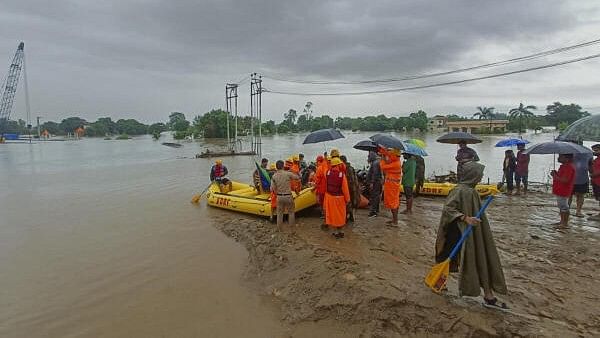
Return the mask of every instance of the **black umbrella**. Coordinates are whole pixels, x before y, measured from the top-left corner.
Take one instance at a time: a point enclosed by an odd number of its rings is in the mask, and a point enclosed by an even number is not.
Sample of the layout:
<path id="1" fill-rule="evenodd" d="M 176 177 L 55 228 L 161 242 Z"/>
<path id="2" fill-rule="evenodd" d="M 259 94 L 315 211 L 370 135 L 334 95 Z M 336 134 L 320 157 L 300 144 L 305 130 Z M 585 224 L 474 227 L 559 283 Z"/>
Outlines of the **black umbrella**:
<path id="1" fill-rule="evenodd" d="M 547 142 L 536 144 L 528 148 L 524 153 L 529 154 L 568 154 L 587 153 L 591 154 L 593 152 L 591 150 L 585 147 L 571 142 L 555 141 Z"/>
<path id="2" fill-rule="evenodd" d="M 403 142 L 399 139 L 389 134 L 384 134 L 380 133 L 372 136 L 370 138 L 373 142 L 377 144 L 387 148 L 391 148 L 401 150 L 407 149 Z"/>
<path id="3" fill-rule="evenodd" d="M 376 152 L 378 148 L 377 144 L 370 140 L 363 140 L 354 145 L 353 148 L 360 150 L 367 151 L 374 151 Z"/>
<path id="4" fill-rule="evenodd" d="M 482 143 L 482 141 L 469 133 L 463 132 L 451 132 L 438 138 L 437 142 L 441 143 L 454 144 L 459 144 L 462 140 L 468 144 Z"/>
<path id="5" fill-rule="evenodd" d="M 335 129 L 322 129 L 313 132 L 306 136 L 305 141 L 304 139 L 303 144 L 317 143 L 335 140 L 337 139 L 344 138 L 344 135 L 341 134 L 341 132 Z"/>

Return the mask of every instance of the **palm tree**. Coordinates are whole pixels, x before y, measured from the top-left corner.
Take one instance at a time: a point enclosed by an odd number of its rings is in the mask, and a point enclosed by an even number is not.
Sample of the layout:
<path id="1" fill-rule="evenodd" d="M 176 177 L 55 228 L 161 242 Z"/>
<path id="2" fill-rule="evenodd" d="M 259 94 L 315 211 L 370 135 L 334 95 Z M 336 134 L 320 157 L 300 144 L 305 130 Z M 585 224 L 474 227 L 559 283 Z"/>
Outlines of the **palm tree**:
<path id="1" fill-rule="evenodd" d="M 477 117 L 481 120 L 482 119 L 488 119 L 490 120 L 490 124 L 489 131 L 491 134 L 492 130 L 492 121 L 494 117 L 494 107 L 483 107 L 479 106 L 477 107 L 478 111 L 474 115 L 473 113 L 473 117 Z"/>
<path id="2" fill-rule="evenodd" d="M 535 115 L 529 110 L 536 110 L 537 108 L 536 106 L 532 105 L 524 106 L 523 103 L 520 103 L 519 107 L 511 109 L 508 113 L 511 119 L 519 118 L 519 135 L 521 132 L 522 126 L 522 122 L 523 118 L 528 119 Z"/>

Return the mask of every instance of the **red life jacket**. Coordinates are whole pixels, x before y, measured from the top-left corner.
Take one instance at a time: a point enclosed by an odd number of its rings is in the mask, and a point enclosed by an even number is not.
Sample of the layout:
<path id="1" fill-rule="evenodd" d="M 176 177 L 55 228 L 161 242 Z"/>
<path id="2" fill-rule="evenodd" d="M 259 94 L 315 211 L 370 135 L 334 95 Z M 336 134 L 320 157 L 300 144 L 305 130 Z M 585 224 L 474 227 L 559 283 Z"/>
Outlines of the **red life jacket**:
<path id="1" fill-rule="evenodd" d="M 214 168 L 214 176 L 215 178 L 219 178 L 223 176 L 224 176 L 224 167 L 221 165 L 215 165 Z"/>
<path id="2" fill-rule="evenodd" d="M 343 195 L 342 186 L 344 174 L 343 172 L 337 170 L 333 171 L 334 170 L 329 170 L 326 175 L 327 189 L 327 193 L 335 196 L 339 196 Z"/>

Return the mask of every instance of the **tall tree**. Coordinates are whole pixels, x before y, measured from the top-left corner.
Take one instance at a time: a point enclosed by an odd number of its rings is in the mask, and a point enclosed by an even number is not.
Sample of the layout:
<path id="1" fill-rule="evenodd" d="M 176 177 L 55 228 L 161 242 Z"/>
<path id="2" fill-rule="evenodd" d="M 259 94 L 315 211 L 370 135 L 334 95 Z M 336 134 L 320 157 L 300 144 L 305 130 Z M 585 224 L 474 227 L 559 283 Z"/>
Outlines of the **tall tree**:
<path id="1" fill-rule="evenodd" d="M 522 131 L 523 119 L 527 120 L 528 119 L 534 116 L 534 113 L 529 110 L 533 110 L 537 109 L 537 107 L 533 105 L 528 105 L 526 106 L 522 103 L 520 103 L 519 107 L 514 108 L 510 110 L 509 111 L 508 113 L 510 117 L 510 119 L 518 119 L 519 121 L 519 133 L 523 132 Z"/>
<path id="2" fill-rule="evenodd" d="M 179 112 L 172 112 L 169 116 L 169 123 L 168 125 L 171 130 L 182 132 L 187 130 L 190 126 L 190 122 L 186 120 L 186 118 L 184 114 Z"/>
<path id="3" fill-rule="evenodd" d="M 546 107 L 547 115 L 547 120 L 555 126 L 557 126 L 561 123 L 568 125 L 579 119 L 591 115 L 586 111 L 582 111 L 580 106 L 576 104 L 572 103 L 568 105 L 564 105 L 559 102 L 554 102 L 554 103 Z"/>
<path id="4" fill-rule="evenodd" d="M 494 111 L 495 107 L 484 107 L 478 106 L 477 109 L 478 110 L 474 115 L 473 113 L 473 117 L 477 117 L 480 119 L 486 119 L 490 120 L 490 124 L 489 128 L 490 134 L 492 131 L 492 120 L 493 120 L 495 116 Z"/>
<path id="5" fill-rule="evenodd" d="M 303 110 L 303 111 L 307 116 L 309 121 L 312 117 L 312 109 L 313 103 L 309 101 L 308 102 L 307 101 Z"/>
<path id="6" fill-rule="evenodd" d="M 287 124 L 290 131 L 293 131 L 297 116 L 297 111 L 293 109 L 289 109 L 289 111 L 288 112 L 284 114 L 284 119 Z"/>

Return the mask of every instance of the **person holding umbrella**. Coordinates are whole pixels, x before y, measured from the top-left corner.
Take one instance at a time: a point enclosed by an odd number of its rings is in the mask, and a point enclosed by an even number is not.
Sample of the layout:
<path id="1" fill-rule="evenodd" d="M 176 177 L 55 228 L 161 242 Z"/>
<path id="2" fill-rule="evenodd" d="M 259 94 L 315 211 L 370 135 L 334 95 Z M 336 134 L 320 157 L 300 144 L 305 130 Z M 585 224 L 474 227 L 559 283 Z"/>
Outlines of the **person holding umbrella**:
<path id="1" fill-rule="evenodd" d="M 414 195 L 415 197 L 419 196 L 420 192 L 423 187 L 425 180 L 425 172 L 426 168 L 424 158 L 425 157 L 417 155 L 415 156 L 416 164 L 415 184 L 415 188 Z"/>
<path id="2" fill-rule="evenodd" d="M 402 176 L 402 165 L 399 158 L 400 151 L 396 149 L 390 149 L 380 148 L 380 152 L 383 158 L 380 162 L 380 167 L 384 177 L 383 191 L 384 199 L 384 206 L 391 211 L 393 220 L 386 222 L 391 225 L 398 225 L 398 211 L 400 204 L 400 187 Z"/>
<path id="3" fill-rule="evenodd" d="M 366 181 L 369 186 L 369 199 L 370 211 L 368 215 L 369 218 L 373 218 L 378 216 L 379 211 L 379 206 L 381 198 L 382 188 L 382 182 L 383 178 L 380 166 L 380 159 L 376 152 L 370 151 L 368 156 L 369 168 Z"/>
<path id="4" fill-rule="evenodd" d="M 460 182 L 462 172 L 462 168 L 465 163 L 472 161 L 478 162 L 479 158 L 477 152 L 473 149 L 467 146 L 467 142 L 464 140 L 460 140 L 458 144 L 459 148 L 457 151 L 457 155 L 454 157 L 457 162 L 457 178 Z"/>
<path id="5" fill-rule="evenodd" d="M 523 195 L 527 195 L 528 185 L 528 168 L 530 160 L 530 155 L 525 153 L 525 143 L 521 143 L 517 144 L 518 151 L 516 157 L 515 177 L 516 189 L 515 195 L 521 195 L 521 181 L 523 184 Z"/>
<path id="6" fill-rule="evenodd" d="M 514 174 L 516 167 L 516 158 L 513 151 L 509 149 L 505 151 L 505 157 L 503 163 L 503 169 L 504 175 L 507 185 L 507 195 L 511 195 L 513 191 L 514 185 Z"/>
<path id="7" fill-rule="evenodd" d="M 475 150 L 474 150 L 466 145 L 469 144 L 481 143 L 482 141 L 469 133 L 463 132 L 451 132 L 438 138 L 437 142 L 441 143 L 454 144 L 458 144 L 459 148 L 455 157 L 455 159 L 457 162 L 457 181 L 460 181 L 462 172 L 462 167 L 465 163 L 473 161 L 478 162 L 479 158 Z"/>
<path id="8" fill-rule="evenodd" d="M 413 196 L 413 188 L 415 184 L 416 169 L 417 165 L 416 161 L 414 156 L 404 151 L 403 156 L 405 159 L 402 166 L 402 184 L 403 190 L 406 200 L 406 209 L 401 214 L 412 214 Z"/>
<path id="9" fill-rule="evenodd" d="M 568 225 L 570 213 L 569 209 L 570 209 L 568 201 L 573 192 L 576 170 L 572 163 L 573 159 L 573 154 L 559 154 L 558 161 L 561 165 L 558 171 L 554 170 L 551 171 L 551 175 L 553 179 L 553 184 L 552 189 L 553 193 L 556 197 L 560 215 L 560 222 L 555 225 L 562 227 L 567 227 Z"/>

